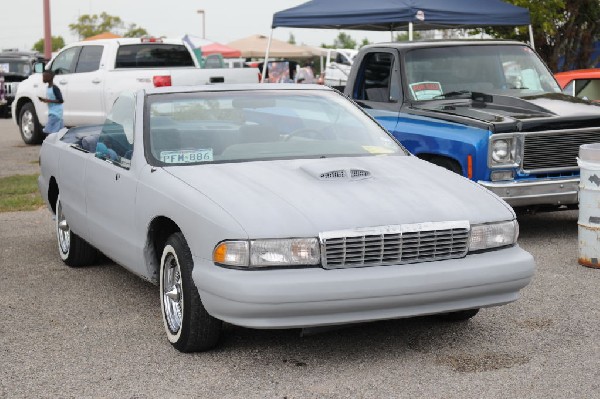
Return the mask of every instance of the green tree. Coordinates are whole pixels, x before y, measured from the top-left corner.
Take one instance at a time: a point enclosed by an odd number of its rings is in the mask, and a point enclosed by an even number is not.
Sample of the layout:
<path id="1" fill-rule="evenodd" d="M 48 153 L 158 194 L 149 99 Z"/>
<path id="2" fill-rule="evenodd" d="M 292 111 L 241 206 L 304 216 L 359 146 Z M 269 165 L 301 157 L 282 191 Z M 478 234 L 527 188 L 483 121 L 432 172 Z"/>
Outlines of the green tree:
<path id="1" fill-rule="evenodd" d="M 295 45 L 296 43 L 295 37 L 291 32 L 289 35 L 289 38 L 287 42 L 290 44 Z"/>
<path id="2" fill-rule="evenodd" d="M 56 51 L 60 49 L 66 45 L 62 36 L 52 36 L 51 40 L 52 44 L 52 51 Z M 44 38 L 42 38 L 39 40 L 33 45 L 32 50 L 42 53 L 44 52 Z"/>
<path id="3" fill-rule="evenodd" d="M 363 47 L 370 44 L 372 43 L 368 40 L 369 39 L 365 37 L 361 42 L 359 46 L 359 47 Z"/>
<path id="4" fill-rule="evenodd" d="M 337 37 L 334 41 L 334 44 L 335 48 L 354 49 L 356 48 L 357 44 L 355 40 L 349 35 L 342 32 L 340 32 Z"/>
<path id="5" fill-rule="evenodd" d="M 125 28 L 125 23 L 120 17 L 110 15 L 103 11 L 100 15 L 94 14 L 93 15 L 87 14 L 79 16 L 77 22 L 69 25 L 70 30 L 81 38 L 83 39 L 106 32 L 118 33 L 118 31 L 123 31 Z M 126 29 L 124 36 L 129 37 L 138 37 L 149 34 L 145 29 L 134 24 L 130 24 L 127 31 Z"/>
<path id="6" fill-rule="evenodd" d="M 599 60 L 590 60 L 594 42 L 600 37 L 600 0 L 506 0 L 510 3 L 529 9 L 534 35 L 534 43 L 537 52 L 553 71 L 559 71 L 559 58 L 564 57 L 564 63 L 560 70 L 586 68 L 594 66 Z M 527 27 L 503 28 L 487 29 L 486 32 L 496 37 L 512 39 L 523 41 L 529 41 L 529 35 Z"/>
<path id="7" fill-rule="evenodd" d="M 123 37 L 133 38 L 137 38 L 145 36 L 148 36 L 148 32 L 144 28 L 140 27 L 135 24 L 130 24 L 128 30 L 124 33 Z"/>
<path id="8" fill-rule="evenodd" d="M 395 34 L 394 41 L 396 42 L 402 42 L 409 41 L 408 32 L 399 32 Z M 419 40 L 422 36 L 417 32 L 413 32 L 413 40 Z"/>
<path id="9" fill-rule="evenodd" d="M 356 41 L 349 35 L 342 32 L 341 31 L 334 40 L 333 45 L 328 45 L 324 43 L 320 44 L 322 48 L 336 48 L 355 49 L 357 45 Z"/>

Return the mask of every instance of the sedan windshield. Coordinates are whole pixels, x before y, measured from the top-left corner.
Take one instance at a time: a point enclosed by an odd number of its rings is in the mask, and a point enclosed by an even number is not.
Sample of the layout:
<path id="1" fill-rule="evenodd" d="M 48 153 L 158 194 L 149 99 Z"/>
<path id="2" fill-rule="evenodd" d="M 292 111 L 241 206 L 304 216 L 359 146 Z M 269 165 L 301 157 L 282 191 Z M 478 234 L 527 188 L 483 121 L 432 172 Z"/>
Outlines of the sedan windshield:
<path id="1" fill-rule="evenodd" d="M 551 74 L 540 59 L 529 47 L 522 45 L 470 45 L 417 49 L 407 52 L 405 59 L 406 76 L 409 96 L 415 101 L 450 98 L 470 97 L 471 92 L 491 94 L 502 94 L 521 97 L 540 94 L 561 92 L 560 88 Z"/>
<path id="2" fill-rule="evenodd" d="M 404 149 L 380 126 L 355 105 L 335 92 L 322 90 L 257 90 L 253 91 L 221 91 L 148 95 L 147 99 L 145 131 L 149 161 L 158 165 L 248 161 L 253 160 L 312 158 L 351 156 L 407 155 Z"/>

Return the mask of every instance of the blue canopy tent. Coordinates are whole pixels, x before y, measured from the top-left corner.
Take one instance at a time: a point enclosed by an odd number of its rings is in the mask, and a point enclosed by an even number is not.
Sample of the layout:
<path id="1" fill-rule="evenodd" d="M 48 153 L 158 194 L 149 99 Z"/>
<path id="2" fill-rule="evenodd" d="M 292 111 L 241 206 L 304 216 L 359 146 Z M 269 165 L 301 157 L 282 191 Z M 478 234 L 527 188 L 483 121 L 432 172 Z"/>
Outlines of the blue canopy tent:
<path id="1" fill-rule="evenodd" d="M 390 31 L 408 29 L 409 40 L 412 40 L 413 30 L 425 30 L 451 28 L 469 28 L 493 26 L 511 26 L 528 25 L 531 45 L 534 46 L 529 10 L 496 0 L 372 0 L 312 0 L 298 6 L 275 13 L 273 17 L 271 37 L 275 28 L 280 27 Z M 266 59 L 269 54 L 269 46 L 267 46 Z"/>

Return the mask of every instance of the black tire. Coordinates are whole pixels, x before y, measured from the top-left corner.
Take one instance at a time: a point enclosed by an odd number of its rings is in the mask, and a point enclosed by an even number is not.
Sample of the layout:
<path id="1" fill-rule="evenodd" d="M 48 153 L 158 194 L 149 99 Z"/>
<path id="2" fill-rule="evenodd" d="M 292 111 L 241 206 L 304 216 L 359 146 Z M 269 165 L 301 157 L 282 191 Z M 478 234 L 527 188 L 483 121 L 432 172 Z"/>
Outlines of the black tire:
<path id="1" fill-rule="evenodd" d="M 430 159 L 428 159 L 428 161 L 434 164 L 444 168 L 460 175 L 464 175 L 461 167 L 459 163 L 451 159 L 446 158 L 442 157 L 433 157 Z"/>
<path id="2" fill-rule="evenodd" d="M 22 106 L 19 115 L 19 127 L 22 139 L 27 144 L 33 145 L 42 143 L 45 137 L 38 119 L 33 103 L 29 102 Z"/>
<path id="3" fill-rule="evenodd" d="M 0 118 L 10 118 L 10 105 L 7 103 L 1 106 L 0 107 Z"/>
<path id="4" fill-rule="evenodd" d="M 217 345 L 221 334 L 222 322 L 208 314 L 202 303 L 198 290 L 192 279 L 193 260 L 190 250 L 182 233 L 178 232 L 171 235 L 166 242 L 163 251 L 160 262 L 160 296 L 162 317 L 168 339 L 175 348 L 182 352 L 195 352 L 209 350 Z"/>
<path id="5" fill-rule="evenodd" d="M 95 263 L 98 257 L 98 251 L 91 245 L 71 231 L 66 219 L 62 211 L 62 205 L 60 201 L 60 196 L 58 196 L 56 203 L 55 227 L 57 239 L 59 254 L 64 263 L 72 267 L 86 266 Z"/>
<path id="6" fill-rule="evenodd" d="M 477 315 L 480 309 L 469 309 L 465 310 L 440 314 L 435 316 L 438 318 L 445 321 L 452 322 L 459 322 L 468 320 Z"/>

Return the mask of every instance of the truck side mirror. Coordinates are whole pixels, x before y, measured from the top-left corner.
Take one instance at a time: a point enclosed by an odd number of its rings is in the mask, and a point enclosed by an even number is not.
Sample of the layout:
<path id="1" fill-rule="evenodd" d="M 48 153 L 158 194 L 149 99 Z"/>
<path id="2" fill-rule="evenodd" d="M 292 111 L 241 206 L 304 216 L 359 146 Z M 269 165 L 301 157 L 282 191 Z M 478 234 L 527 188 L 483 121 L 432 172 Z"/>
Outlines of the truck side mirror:
<path id="1" fill-rule="evenodd" d="M 41 62 L 38 62 L 34 64 L 34 72 L 37 73 L 42 73 L 44 71 L 45 63 Z"/>

